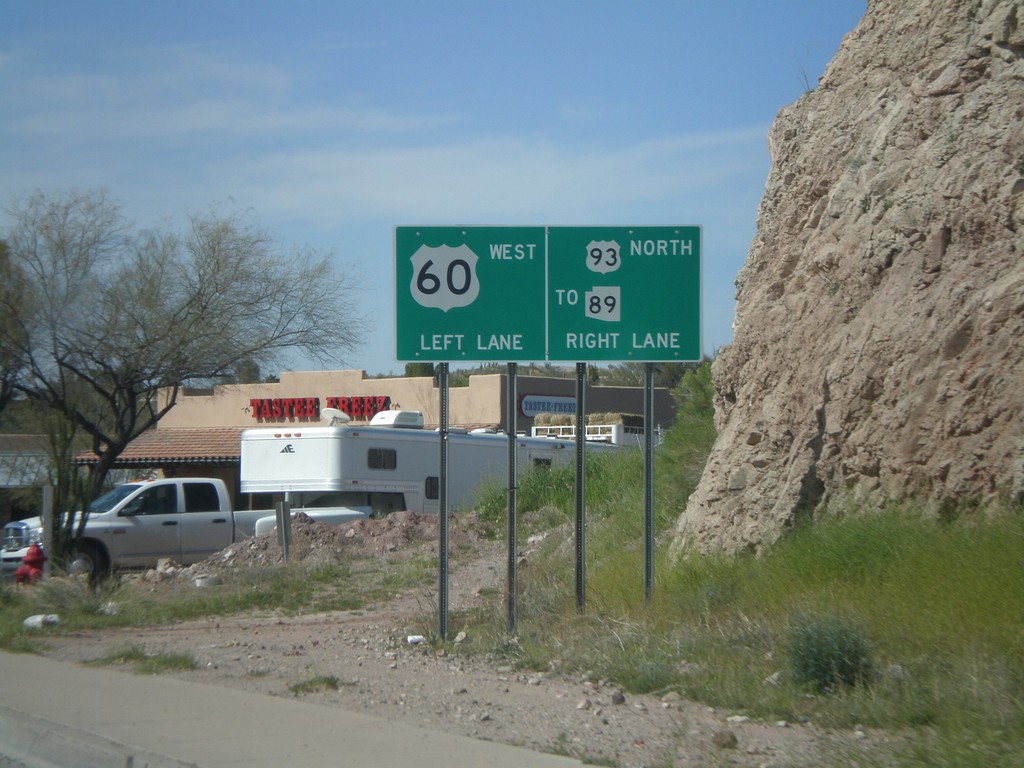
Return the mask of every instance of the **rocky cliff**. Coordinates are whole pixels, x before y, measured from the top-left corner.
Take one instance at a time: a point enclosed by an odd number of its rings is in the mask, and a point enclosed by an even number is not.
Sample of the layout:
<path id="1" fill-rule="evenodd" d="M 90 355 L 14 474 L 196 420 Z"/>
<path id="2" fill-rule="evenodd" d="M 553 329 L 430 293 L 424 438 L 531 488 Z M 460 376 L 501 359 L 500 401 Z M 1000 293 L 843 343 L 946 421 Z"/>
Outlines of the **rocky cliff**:
<path id="1" fill-rule="evenodd" d="M 861 23 L 846 37 L 815 90 L 780 112 L 767 138 L 773 163 L 758 215 L 757 235 L 738 279 L 734 341 L 721 352 L 713 367 L 718 438 L 705 471 L 677 527 L 675 550 L 760 551 L 803 515 L 815 516 L 852 504 L 913 496 L 940 512 L 1024 496 L 1024 62 L 1024 0 L 871 0 Z"/>

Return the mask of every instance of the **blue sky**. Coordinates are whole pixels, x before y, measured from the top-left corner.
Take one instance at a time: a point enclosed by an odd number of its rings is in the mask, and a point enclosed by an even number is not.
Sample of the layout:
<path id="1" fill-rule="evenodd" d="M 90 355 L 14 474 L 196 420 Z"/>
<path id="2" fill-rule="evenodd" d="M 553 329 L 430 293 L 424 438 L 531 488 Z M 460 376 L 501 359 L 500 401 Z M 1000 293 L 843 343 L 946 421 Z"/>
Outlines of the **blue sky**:
<path id="1" fill-rule="evenodd" d="M 703 344 L 708 353 L 730 342 L 735 280 L 754 234 L 757 209 L 770 166 L 765 136 L 777 111 L 815 84 L 842 41 L 865 13 L 866 0 L 589 0 L 523 0 L 513 3 L 462 0 L 285 2 L 5 0 L 0 9 L 0 231 L 9 227 L 8 204 L 34 190 L 105 189 L 140 226 L 180 225 L 187 215 L 219 204 L 247 210 L 287 246 L 313 246 L 363 274 L 362 310 L 374 318 L 365 344 L 345 359 L 345 365 L 372 373 L 402 372 L 394 357 L 392 234 L 395 225 L 701 225 L 703 229 Z M 292 368 L 314 367 L 296 359 Z"/>

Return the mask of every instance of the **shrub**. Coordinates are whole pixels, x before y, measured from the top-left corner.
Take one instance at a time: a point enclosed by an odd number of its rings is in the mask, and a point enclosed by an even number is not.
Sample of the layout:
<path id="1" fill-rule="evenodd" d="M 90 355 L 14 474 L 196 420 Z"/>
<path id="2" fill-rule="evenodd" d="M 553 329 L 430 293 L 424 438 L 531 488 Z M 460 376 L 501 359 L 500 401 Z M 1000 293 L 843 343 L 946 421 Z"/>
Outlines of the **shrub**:
<path id="1" fill-rule="evenodd" d="M 810 686 L 821 692 L 834 690 L 841 685 L 852 686 L 866 682 L 871 670 L 871 649 L 862 629 L 857 623 L 835 615 L 817 616 L 799 616 L 791 621 L 788 649 L 788 656 L 793 679 L 797 684 Z"/>

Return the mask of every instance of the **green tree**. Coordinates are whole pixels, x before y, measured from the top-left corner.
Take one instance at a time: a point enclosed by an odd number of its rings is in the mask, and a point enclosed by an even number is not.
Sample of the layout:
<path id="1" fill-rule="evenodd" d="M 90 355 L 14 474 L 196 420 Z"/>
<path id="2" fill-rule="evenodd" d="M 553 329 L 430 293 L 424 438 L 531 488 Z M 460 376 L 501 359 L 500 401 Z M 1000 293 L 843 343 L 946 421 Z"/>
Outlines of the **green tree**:
<path id="1" fill-rule="evenodd" d="M 261 382 L 261 372 L 260 367 L 254 360 L 241 360 L 234 368 L 232 372 L 223 379 L 223 383 L 246 384 Z"/>
<path id="2" fill-rule="evenodd" d="M 646 363 L 640 362 L 625 362 L 620 364 L 612 365 L 601 371 L 600 378 L 602 386 L 625 386 L 642 387 L 645 382 Z M 697 368 L 697 363 L 654 363 L 654 383 L 655 387 L 672 389 L 677 386 L 686 372 Z"/>
<path id="3" fill-rule="evenodd" d="M 711 373 L 712 363 L 707 360 L 686 372 L 672 392 L 677 406 L 675 422 L 666 434 L 659 461 L 665 470 L 666 492 L 677 507 L 685 507 L 686 501 L 696 487 L 716 437 L 713 399 L 714 391 Z"/>
<path id="4" fill-rule="evenodd" d="M 427 362 L 406 362 L 404 369 L 404 373 L 405 377 L 433 377 L 435 374 L 433 363 Z"/>

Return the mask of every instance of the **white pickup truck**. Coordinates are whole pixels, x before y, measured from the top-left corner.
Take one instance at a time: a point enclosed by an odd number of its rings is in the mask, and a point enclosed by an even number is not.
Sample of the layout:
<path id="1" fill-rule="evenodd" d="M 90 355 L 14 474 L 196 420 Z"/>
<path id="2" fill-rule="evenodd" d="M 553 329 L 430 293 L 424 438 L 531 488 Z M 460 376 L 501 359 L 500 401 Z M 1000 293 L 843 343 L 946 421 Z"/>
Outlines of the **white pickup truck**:
<path id="1" fill-rule="evenodd" d="M 74 570 L 100 576 L 117 567 L 143 567 L 155 565 L 160 558 L 170 558 L 181 564 L 196 563 L 243 537 L 253 536 L 257 520 L 273 514 L 272 510 L 234 511 L 224 481 L 211 478 L 177 478 L 132 482 L 117 486 L 91 503 L 83 535 L 77 546 Z M 42 536 L 42 520 L 37 517 L 8 523 L 5 527 L 2 555 L 3 571 L 17 569 L 28 547 Z"/>

